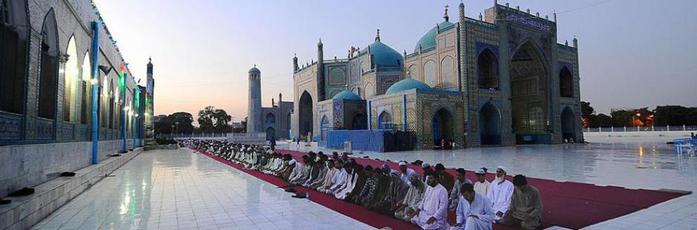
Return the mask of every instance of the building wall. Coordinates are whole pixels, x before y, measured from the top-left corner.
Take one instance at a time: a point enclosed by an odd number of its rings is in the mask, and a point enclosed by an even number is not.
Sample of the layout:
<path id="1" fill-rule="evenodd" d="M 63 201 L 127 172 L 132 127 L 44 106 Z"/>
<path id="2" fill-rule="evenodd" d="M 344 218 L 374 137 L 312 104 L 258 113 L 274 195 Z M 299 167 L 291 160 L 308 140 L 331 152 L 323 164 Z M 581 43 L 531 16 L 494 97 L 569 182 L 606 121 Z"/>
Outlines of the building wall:
<path id="1" fill-rule="evenodd" d="M 457 31 L 456 27 L 451 28 L 436 35 L 436 48 L 422 53 L 415 53 L 407 56 L 404 67 L 406 76 L 408 71 L 412 78 L 423 82 L 434 88 L 441 88 L 456 91 L 459 89 L 459 84 L 457 70 L 457 55 L 458 50 Z"/>
<path id="2" fill-rule="evenodd" d="M 299 114 L 300 98 L 305 91 L 312 97 L 313 113 L 313 127 L 312 132 L 314 136 L 319 131 L 318 126 L 319 123 L 317 110 L 316 106 L 318 102 L 318 94 L 316 74 L 317 70 L 316 65 L 311 65 L 304 68 L 295 73 L 293 77 L 294 79 L 294 106 L 292 120 L 292 128 L 291 135 L 294 137 L 298 137 L 306 134 L 299 134 Z"/>
<path id="3" fill-rule="evenodd" d="M 23 103 L 24 108 L 22 113 L 11 113 L 0 111 L 0 123 L 4 127 L 0 131 L 0 150 L 3 160 L 0 161 L 2 187 L 0 187 L 0 197 L 22 187 L 31 187 L 44 182 L 52 177 L 47 174 L 62 171 L 73 171 L 88 166 L 91 162 L 90 124 L 93 118 L 89 110 L 85 120 L 81 119 L 83 97 L 89 97 L 87 109 L 91 108 L 91 72 L 89 66 L 83 68 L 85 57 L 92 53 L 91 46 L 92 35 L 91 22 L 100 19 L 89 0 L 67 0 L 63 1 L 47 0 L 15 0 L 26 5 L 30 29 L 28 39 L 27 65 Z M 57 88 L 55 119 L 38 118 L 39 102 L 39 79 L 41 67 L 40 51 L 42 39 L 42 28 L 49 12 L 53 12 L 55 16 L 59 57 L 59 69 L 56 84 Z M 103 86 L 108 82 L 118 83 L 116 72 L 124 61 L 105 25 L 101 24 L 99 42 L 99 64 L 113 69 L 109 75 L 100 74 L 98 86 Z M 121 121 L 119 107 L 115 106 L 112 112 L 113 120 L 112 128 L 100 128 L 100 159 L 109 154 L 115 152 L 119 149 L 118 141 Z M 72 106 L 67 107 L 64 98 L 66 91 L 66 63 L 76 64 L 77 72 L 71 84 L 88 86 L 87 95 L 83 95 L 80 89 L 76 91 Z M 126 105 L 133 105 L 133 91 L 136 87 L 136 83 L 126 66 Z M 71 117 L 66 121 L 63 114 L 64 110 L 71 110 Z M 68 44 L 71 37 L 74 41 L 74 50 L 68 50 Z M 133 136 L 132 131 L 134 127 L 129 125 L 127 131 L 128 136 Z M 102 104 L 107 90 L 103 90 L 100 94 Z M 136 122 L 138 118 L 130 117 L 128 122 Z M 106 117 L 108 113 L 102 110 L 99 115 Z M 142 119 L 143 110 L 132 112 L 140 114 Z M 108 97 L 116 96 L 113 90 Z M 132 140 L 127 143 L 132 146 Z"/>

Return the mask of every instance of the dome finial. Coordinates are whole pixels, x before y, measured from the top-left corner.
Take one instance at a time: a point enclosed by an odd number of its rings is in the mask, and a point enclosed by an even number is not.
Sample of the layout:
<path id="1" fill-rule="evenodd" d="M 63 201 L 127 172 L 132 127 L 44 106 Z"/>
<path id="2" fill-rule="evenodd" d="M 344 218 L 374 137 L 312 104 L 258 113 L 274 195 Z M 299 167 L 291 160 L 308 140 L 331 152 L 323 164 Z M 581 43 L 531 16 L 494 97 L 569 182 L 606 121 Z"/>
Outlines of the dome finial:
<path id="1" fill-rule="evenodd" d="M 449 21 L 448 11 L 448 7 L 450 6 L 446 5 L 445 4 L 445 9 L 443 18 L 444 18 L 446 22 Z"/>
<path id="2" fill-rule="evenodd" d="M 377 31 L 375 39 L 376 42 L 380 42 L 380 29 L 377 29 Z"/>

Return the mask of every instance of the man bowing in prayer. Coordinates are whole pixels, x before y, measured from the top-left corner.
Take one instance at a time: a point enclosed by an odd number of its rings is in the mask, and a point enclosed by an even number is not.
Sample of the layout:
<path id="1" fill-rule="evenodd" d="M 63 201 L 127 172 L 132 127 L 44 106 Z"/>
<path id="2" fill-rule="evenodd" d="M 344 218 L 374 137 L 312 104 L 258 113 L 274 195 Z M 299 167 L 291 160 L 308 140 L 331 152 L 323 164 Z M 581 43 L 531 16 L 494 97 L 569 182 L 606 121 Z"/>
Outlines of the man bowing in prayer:
<path id="1" fill-rule="evenodd" d="M 506 176 L 506 169 L 502 166 L 498 166 L 496 172 L 496 179 L 491 182 L 489 189 L 487 193 L 487 197 L 492 203 L 492 208 L 496 215 L 495 220 L 497 221 L 501 219 L 508 209 L 514 188 L 513 184 L 505 178 Z"/>
<path id="2" fill-rule="evenodd" d="M 494 213 L 490 206 L 490 202 L 484 195 L 476 193 L 472 184 L 464 183 L 459 190 L 461 193 L 456 211 L 456 216 L 457 224 L 450 229 L 453 230 L 491 230 L 493 223 L 495 214 Z"/>
<path id="3" fill-rule="evenodd" d="M 414 217 L 412 217 L 411 222 L 417 225 L 423 229 L 433 230 L 446 229 L 449 227 L 447 220 L 448 198 L 448 193 L 444 186 L 439 183 L 436 176 L 430 174 L 427 178 L 427 187 L 424 193 L 424 196 L 418 208 Z"/>
<path id="4" fill-rule="evenodd" d="M 524 229 L 538 229 L 541 225 L 542 205 L 540 193 L 537 188 L 527 184 L 526 176 L 520 175 L 516 175 L 513 179 L 513 183 L 515 186 L 515 190 L 512 197 L 510 206 L 508 210 L 501 221 L 502 224 L 519 226 Z"/>

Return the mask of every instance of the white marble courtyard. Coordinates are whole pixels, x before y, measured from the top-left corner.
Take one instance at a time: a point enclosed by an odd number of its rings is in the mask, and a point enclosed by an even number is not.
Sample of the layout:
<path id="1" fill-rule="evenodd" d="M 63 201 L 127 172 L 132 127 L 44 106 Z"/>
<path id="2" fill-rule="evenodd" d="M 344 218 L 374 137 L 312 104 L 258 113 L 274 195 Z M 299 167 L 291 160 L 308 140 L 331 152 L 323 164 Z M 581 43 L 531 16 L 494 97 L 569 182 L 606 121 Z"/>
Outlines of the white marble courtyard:
<path id="1" fill-rule="evenodd" d="M 186 149 L 172 151 L 155 151 L 145 152 L 115 172 L 113 177 L 108 177 L 37 225 L 36 229 L 258 229 L 334 229 L 371 229 L 371 227 L 309 201 L 296 199 L 274 186 Z M 506 166 L 513 174 L 520 173 L 539 178 L 635 188 L 697 191 L 697 157 L 676 155 L 663 141 L 653 140 L 632 141 L 617 144 L 617 140 L 589 139 L 593 144 L 555 145 L 479 148 L 444 151 L 422 151 L 391 153 L 363 153 L 355 156 L 369 155 L 374 158 L 411 161 L 419 159 L 431 163 L 441 162 L 447 167 L 462 167 L 471 170 L 484 166 L 492 168 L 498 165 Z M 668 201 L 635 213 L 587 227 L 591 229 L 697 229 L 697 195 L 692 194 Z M 294 146 L 279 146 L 294 149 Z"/>

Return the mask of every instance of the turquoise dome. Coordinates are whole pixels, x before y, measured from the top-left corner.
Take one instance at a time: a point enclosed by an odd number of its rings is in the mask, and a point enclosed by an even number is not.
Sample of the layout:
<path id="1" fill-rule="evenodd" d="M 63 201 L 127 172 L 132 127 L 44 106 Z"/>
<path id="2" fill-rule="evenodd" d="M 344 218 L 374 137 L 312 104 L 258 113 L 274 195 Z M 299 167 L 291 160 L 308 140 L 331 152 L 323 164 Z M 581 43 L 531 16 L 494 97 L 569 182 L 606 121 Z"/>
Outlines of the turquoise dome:
<path id="1" fill-rule="evenodd" d="M 335 95 L 332 99 L 333 100 L 352 100 L 356 101 L 358 100 L 362 100 L 362 98 L 354 93 L 348 90 L 343 90 L 343 91 Z"/>
<path id="2" fill-rule="evenodd" d="M 361 50 L 361 54 L 366 53 L 369 49 L 371 54 L 373 55 L 373 63 L 377 66 L 390 66 L 395 67 L 403 65 L 403 56 L 398 52 L 387 45 L 381 42 L 377 38 L 377 40 L 366 48 Z"/>
<path id="3" fill-rule="evenodd" d="M 255 64 L 253 68 L 252 68 L 248 71 L 250 74 L 253 73 L 258 73 L 256 74 L 260 73 L 260 71 L 256 66 Z"/>
<path id="4" fill-rule="evenodd" d="M 386 93 L 384 94 L 388 95 L 395 94 L 404 91 L 413 89 L 417 89 L 423 91 L 431 91 L 432 89 L 431 87 L 424 83 L 420 81 L 410 78 L 406 78 L 395 83 L 387 89 Z"/>
<path id="5" fill-rule="evenodd" d="M 440 32 L 442 32 L 449 29 L 455 25 L 455 24 L 452 23 L 448 21 L 444 21 L 440 23 L 439 22 L 438 26 L 434 27 L 421 37 L 417 44 L 415 48 L 414 53 L 418 53 L 419 52 L 419 48 L 420 46 L 422 50 L 426 50 L 437 47 L 436 46 L 436 35 Z"/>

